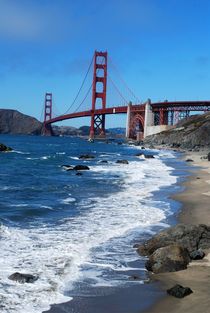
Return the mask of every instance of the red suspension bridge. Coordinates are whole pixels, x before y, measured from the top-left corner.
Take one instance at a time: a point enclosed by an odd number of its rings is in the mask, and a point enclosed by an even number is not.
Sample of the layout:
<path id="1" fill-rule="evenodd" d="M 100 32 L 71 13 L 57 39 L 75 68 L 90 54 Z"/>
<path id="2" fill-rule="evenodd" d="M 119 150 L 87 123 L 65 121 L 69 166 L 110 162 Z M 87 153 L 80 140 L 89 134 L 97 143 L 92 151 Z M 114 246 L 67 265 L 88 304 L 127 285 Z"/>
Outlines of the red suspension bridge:
<path id="1" fill-rule="evenodd" d="M 52 135 L 51 124 L 58 122 L 75 118 L 90 117 L 90 138 L 92 139 L 96 136 L 105 137 L 105 123 L 106 115 L 115 114 L 127 114 L 126 135 L 127 138 L 136 138 L 141 139 L 147 135 L 156 133 L 166 129 L 177 123 L 180 119 L 188 117 L 192 111 L 201 112 L 205 112 L 210 110 L 210 101 L 168 101 L 153 103 L 149 100 L 142 104 L 140 101 L 126 84 L 122 78 L 118 79 L 123 86 L 120 90 L 117 85 L 108 73 L 108 56 L 107 52 L 101 52 L 95 51 L 94 56 L 79 90 L 72 104 L 64 114 L 53 115 L 53 106 L 52 93 L 46 93 L 45 97 L 44 112 L 44 135 Z M 85 94 L 78 104 L 78 102 L 92 68 L 93 68 L 93 78 L 90 86 L 85 90 Z M 107 93 L 108 86 L 112 86 L 112 90 L 111 94 Z M 118 96 L 118 100 L 114 95 L 113 89 Z M 109 63 L 113 66 L 112 62 L 109 58 Z M 115 67 L 115 72 L 119 73 Z"/>

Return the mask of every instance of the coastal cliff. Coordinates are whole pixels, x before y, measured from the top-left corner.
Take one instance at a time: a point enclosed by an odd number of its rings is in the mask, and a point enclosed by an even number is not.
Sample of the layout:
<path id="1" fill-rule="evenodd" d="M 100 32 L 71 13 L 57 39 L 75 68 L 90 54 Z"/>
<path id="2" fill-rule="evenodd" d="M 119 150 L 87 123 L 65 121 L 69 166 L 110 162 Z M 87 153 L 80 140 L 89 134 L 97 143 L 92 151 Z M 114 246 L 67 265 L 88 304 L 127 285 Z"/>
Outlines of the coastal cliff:
<path id="1" fill-rule="evenodd" d="M 187 119 L 182 120 L 172 129 L 162 132 L 158 134 L 146 137 L 144 141 L 146 144 L 155 145 L 164 145 L 167 147 L 172 147 L 177 148 L 179 147 L 183 149 L 198 149 L 204 147 L 210 147 L 210 112 L 200 115 L 195 115 L 191 116 Z"/>
<path id="2" fill-rule="evenodd" d="M 0 133 L 3 134 L 21 134 L 40 135 L 41 133 L 42 127 L 42 123 L 40 122 L 36 119 L 30 116 L 20 113 L 19 111 L 6 109 L 0 109 Z"/>

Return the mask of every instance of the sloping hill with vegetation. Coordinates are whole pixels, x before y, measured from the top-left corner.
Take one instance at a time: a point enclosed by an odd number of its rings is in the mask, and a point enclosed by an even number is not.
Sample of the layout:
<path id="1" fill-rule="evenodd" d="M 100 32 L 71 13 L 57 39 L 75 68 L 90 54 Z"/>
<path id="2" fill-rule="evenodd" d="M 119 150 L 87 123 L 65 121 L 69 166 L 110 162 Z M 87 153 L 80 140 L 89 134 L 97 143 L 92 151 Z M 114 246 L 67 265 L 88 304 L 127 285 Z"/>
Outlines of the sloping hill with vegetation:
<path id="1" fill-rule="evenodd" d="M 194 115 L 189 117 L 188 119 L 182 120 L 171 130 L 165 131 L 155 135 L 149 136 L 143 141 L 147 144 L 156 145 L 164 145 L 177 148 L 178 147 L 186 149 L 195 149 L 205 147 L 210 147 L 210 112 L 200 115 Z"/>

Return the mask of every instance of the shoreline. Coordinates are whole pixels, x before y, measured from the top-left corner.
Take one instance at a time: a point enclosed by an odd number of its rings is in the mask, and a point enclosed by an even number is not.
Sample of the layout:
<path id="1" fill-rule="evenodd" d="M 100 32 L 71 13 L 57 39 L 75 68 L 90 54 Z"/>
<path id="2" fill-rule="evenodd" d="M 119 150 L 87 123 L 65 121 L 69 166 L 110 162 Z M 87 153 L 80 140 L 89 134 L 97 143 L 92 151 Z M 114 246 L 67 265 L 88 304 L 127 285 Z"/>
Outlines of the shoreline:
<path id="1" fill-rule="evenodd" d="M 153 304 L 157 303 L 164 298 L 165 294 L 161 287 L 161 281 L 154 281 L 149 278 L 149 274 L 146 274 L 150 281 L 146 284 L 130 286 L 125 288 L 108 288 L 102 287 L 98 294 L 98 296 L 94 289 L 92 293 L 96 296 L 74 296 L 72 300 L 64 303 L 54 304 L 51 305 L 49 310 L 42 312 L 45 313 L 60 313 L 64 312 L 73 313 L 108 313 L 106 312 L 115 313 L 136 313 L 145 312 L 145 310 L 149 310 Z M 168 218 L 174 220 L 173 225 L 178 223 L 177 219 L 177 215 L 180 210 L 180 206 L 177 212 Z M 170 191 L 169 195 L 169 199 L 174 200 L 173 196 L 175 193 Z M 182 182 L 177 182 L 178 186 L 182 187 Z M 178 156 L 178 160 L 182 157 Z M 162 150 L 160 147 L 158 150 Z"/>
<path id="2" fill-rule="evenodd" d="M 102 296 L 94 298 L 85 298 L 75 297 L 73 301 L 68 302 L 61 304 L 56 304 L 52 305 L 49 311 L 45 311 L 42 313 L 57 313 L 66 312 L 70 313 L 77 312 L 81 313 L 86 312 L 96 312 L 96 307 L 101 309 L 96 313 L 104 313 L 108 312 L 119 313 L 169 313 L 176 313 L 180 312 L 193 313 L 209 313 L 210 299 L 208 301 L 210 285 L 210 280 L 208 281 L 210 266 L 210 254 L 204 259 L 200 261 L 191 262 L 187 270 L 170 273 L 158 274 L 149 274 L 151 281 L 151 289 L 149 284 L 145 289 L 145 285 L 131 287 L 124 290 L 120 288 L 111 294 L 105 292 Z M 206 160 L 200 160 L 201 156 L 207 155 L 207 151 L 199 152 L 185 152 L 182 157 L 183 160 L 190 159 L 195 161 L 190 163 L 189 171 L 190 175 L 180 186 L 184 186 L 184 190 L 174 194 L 170 198 L 182 204 L 176 217 L 176 223 L 195 224 L 205 224 L 210 225 L 209 207 L 210 193 L 210 163 Z M 193 294 L 183 299 L 178 299 L 167 295 L 166 290 L 176 284 L 180 284 L 189 287 L 193 290 Z M 143 293 L 150 293 L 151 298 L 151 302 L 144 305 L 138 302 L 145 298 Z M 127 307 L 126 302 L 132 302 L 132 305 Z M 80 311 L 75 311 L 79 307 Z M 194 165 L 198 168 L 193 168 Z"/>
<path id="3" fill-rule="evenodd" d="M 176 313 L 180 312 L 191 313 L 210 313 L 210 307 L 209 291 L 210 287 L 210 251 L 206 250 L 206 255 L 204 259 L 199 261 L 192 261 L 186 270 L 175 272 L 156 274 L 150 274 L 151 281 L 159 281 L 161 290 L 165 292 L 165 296 L 157 302 L 153 304 L 151 308 L 141 313 Z M 186 188 L 182 192 L 175 194 L 171 198 L 181 203 L 180 211 L 177 217 L 177 223 L 190 224 L 203 224 L 210 225 L 210 161 L 201 158 L 207 154 L 207 151 L 202 151 L 200 152 L 186 152 L 183 159 L 191 159 L 195 161 L 189 164 L 192 165 L 190 170 L 191 174 L 186 181 L 181 185 Z M 171 296 L 167 295 L 166 290 L 177 284 L 192 288 L 193 294 L 182 299 L 178 299 Z M 198 168 L 193 169 L 194 165 Z"/>

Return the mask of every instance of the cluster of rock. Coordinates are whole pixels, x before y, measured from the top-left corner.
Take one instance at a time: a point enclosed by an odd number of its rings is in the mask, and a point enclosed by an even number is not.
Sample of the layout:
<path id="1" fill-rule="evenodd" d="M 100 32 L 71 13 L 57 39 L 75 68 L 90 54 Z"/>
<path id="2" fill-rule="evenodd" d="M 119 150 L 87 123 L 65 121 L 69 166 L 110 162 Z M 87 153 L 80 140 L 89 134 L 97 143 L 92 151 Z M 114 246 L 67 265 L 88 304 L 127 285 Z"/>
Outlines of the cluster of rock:
<path id="1" fill-rule="evenodd" d="M 204 225 L 191 225 L 179 224 L 174 227 L 172 227 L 161 232 L 143 244 L 135 246 L 139 254 L 149 257 L 145 265 L 146 269 L 155 273 L 172 272 L 182 270 L 187 268 L 187 266 L 191 260 L 195 260 L 202 259 L 205 255 L 203 249 L 210 248 L 210 226 Z"/>
<path id="2" fill-rule="evenodd" d="M 173 272 L 186 269 L 189 263 L 193 260 L 200 260 L 204 258 L 205 254 L 203 250 L 210 248 L 210 226 L 202 224 L 198 225 L 193 225 L 179 224 L 162 231 L 144 243 L 145 244 L 135 245 L 139 254 L 144 256 L 148 256 L 148 259 L 145 264 L 146 269 L 156 274 L 168 272 Z M 178 284 L 167 290 L 168 294 L 175 297 L 180 298 L 190 295 L 193 291 L 188 287 L 184 287 Z"/>

